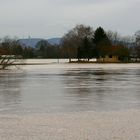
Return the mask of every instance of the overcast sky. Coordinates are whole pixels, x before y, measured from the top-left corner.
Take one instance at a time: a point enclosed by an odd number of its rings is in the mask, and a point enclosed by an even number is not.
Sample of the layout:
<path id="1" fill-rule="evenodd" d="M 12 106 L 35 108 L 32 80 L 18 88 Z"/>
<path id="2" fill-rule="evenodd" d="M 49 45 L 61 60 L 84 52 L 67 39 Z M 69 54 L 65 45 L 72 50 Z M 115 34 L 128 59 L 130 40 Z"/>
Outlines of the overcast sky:
<path id="1" fill-rule="evenodd" d="M 114 31 L 117 31 L 123 35 L 133 35 L 135 31 L 140 30 L 140 0 L 0 0 L 0 37 L 8 35 L 12 37 L 16 36 L 20 38 L 25 38 L 29 36 L 34 37 L 50 38 L 53 37 L 60 37 L 70 29 L 74 27 L 77 24 L 83 24 L 92 26 L 94 29 L 99 26 L 101 26 L 106 30 L 110 29 Z"/>

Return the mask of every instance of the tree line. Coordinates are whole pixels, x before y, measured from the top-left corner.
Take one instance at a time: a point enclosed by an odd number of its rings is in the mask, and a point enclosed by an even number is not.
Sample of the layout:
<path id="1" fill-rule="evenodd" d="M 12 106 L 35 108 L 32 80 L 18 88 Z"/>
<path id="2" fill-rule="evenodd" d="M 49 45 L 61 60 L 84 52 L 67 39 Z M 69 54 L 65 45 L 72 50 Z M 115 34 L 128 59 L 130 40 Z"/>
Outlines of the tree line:
<path id="1" fill-rule="evenodd" d="M 93 58 L 105 57 L 107 55 L 115 55 L 119 56 L 120 60 L 124 61 L 128 61 L 132 58 L 135 58 L 135 60 L 139 60 L 140 58 L 140 31 L 137 31 L 133 37 L 127 36 L 129 37 L 124 37 L 120 36 L 117 32 L 109 31 L 105 31 L 102 27 L 98 27 L 95 31 L 92 27 L 83 25 L 77 25 L 63 36 L 61 41 L 59 45 L 53 45 L 49 44 L 46 40 L 42 40 L 37 43 L 35 47 L 36 48 L 33 48 L 29 46 L 24 46 L 20 44 L 18 39 L 11 39 L 7 37 L 3 39 L 0 40 L 0 56 L 5 55 L 12 55 L 24 58 L 67 58 L 71 59 L 72 58 L 76 58 L 80 61 L 82 59 L 84 59 L 88 61 Z"/>
<path id="2" fill-rule="evenodd" d="M 88 61 L 92 58 L 96 58 L 103 57 L 103 59 L 106 55 L 111 56 L 119 56 L 119 59 L 122 61 L 126 62 L 130 61 L 131 58 L 135 58 L 135 60 L 139 60 L 140 56 L 140 32 L 136 32 L 135 36 L 131 37 L 130 36 L 126 37 L 121 37 L 117 32 L 107 31 L 107 32 L 101 27 L 99 27 L 94 31 L 92 27 L 88 26 L 81 25 L 77 25 L 76 27 L 71 30 L 66 34 L 64 36 L 62 40 L 62 49 L 65 55 L 69 57 L 70 59 L 73 58 L 77 58 L 78 60 L 82 59 L 86 59 Z"/>

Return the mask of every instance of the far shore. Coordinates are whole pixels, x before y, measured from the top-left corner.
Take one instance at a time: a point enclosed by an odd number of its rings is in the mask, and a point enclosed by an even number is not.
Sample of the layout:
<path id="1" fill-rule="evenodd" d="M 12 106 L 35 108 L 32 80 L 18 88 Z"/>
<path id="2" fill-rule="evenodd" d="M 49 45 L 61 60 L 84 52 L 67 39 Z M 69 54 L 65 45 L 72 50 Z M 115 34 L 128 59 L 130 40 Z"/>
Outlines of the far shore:
<path id="1" fill-rule="evenodd" d="M 82 63 L 86 63 L 84 64 L 89 63 L 93 64 L 91 63 L 95 64 L 93 63 L 98 64 L 122 64 L 135 63 L 140 63 L 140 62 L 101 62 L 87 61 L 71 61 L 68 63 L 80 63 L 78 64 Z"/>
<path id="2" fill-rule="evenodd" d="M 85 63 L 85 65 L 89 64 L 94 66 L 95 63 L 96 65 L 100 64 L 98 65 L 102 64 L 100 65 L 107 64 L 109 65 L 114 64 L 140 64 L 140 62 L 102 62 L 92 61 L 94 60 L 90 61 L 77 61 L 76 59 L 69 61 L 69 59 L 23 59 L 19 60 L 18 58 L 18 61 L 16 61 L 13 63 L 9 65 L 9 63 L 6 67 L 6 70 L 8 67 L 8 70 L 10 66 L 26 66 L 30 65 L 32 66 L 39 65 L 37 66 L 41 65 L 39 66 L 43 65 L 41 66 L 50 65 L 59 65 L 60 63 L 60 66 L 67 64 L 67 65 L 72 64 L 77 64 L 81 65 L 80 64 L 84 65 Z M 1 68 L 1 64 L 0 66 L 0 70 L 4 70 Z"/>
<path id="3" fill-rule="evenodd" d="M 69 64 L 140 64 L 140 62 L 101 62 L 87 61 L 71 61 L 69 62 L 64 62 L 63 65 L 64 63 Z M 21 63 L 11 64 L 14 65 L 41 65 L 54 64 L 63 64 L 60 62 L 55 62 L 49 63 L 45 63 L 39 62 L 41 63 L 35 63 L 37 62 L 32 63 L 28 62 L 30 63 Z"/>

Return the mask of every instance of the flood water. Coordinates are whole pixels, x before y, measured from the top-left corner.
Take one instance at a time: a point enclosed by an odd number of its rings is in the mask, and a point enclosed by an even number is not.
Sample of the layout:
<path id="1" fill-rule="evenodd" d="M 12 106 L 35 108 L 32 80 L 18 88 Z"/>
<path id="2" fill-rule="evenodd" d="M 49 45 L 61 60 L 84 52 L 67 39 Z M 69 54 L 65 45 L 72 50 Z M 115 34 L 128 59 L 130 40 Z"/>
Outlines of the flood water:
<path id="1" fill-rule="evenodd" d="M 61 64 L 53 63 L 49 63 L 45 65 L 33 65 L 23 66 L 16 70 L 0 71 L 0 113 L 38 113 L 61 112 L 86 111 L 109 111 L 116 110 L 129 109 L 140 108 L 140 64 L 77 64 L 59 63 Z"/>

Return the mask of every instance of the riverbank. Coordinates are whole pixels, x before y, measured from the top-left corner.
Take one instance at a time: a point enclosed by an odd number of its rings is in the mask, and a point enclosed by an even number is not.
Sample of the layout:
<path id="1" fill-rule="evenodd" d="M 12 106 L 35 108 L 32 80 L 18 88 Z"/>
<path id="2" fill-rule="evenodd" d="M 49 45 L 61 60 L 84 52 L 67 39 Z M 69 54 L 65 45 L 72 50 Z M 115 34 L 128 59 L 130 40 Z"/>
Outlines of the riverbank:
<path id="1" fill-rule="evenodd" d="M 91 63 L 95 64 L 93 63 L 98 64 L 108 64 L 106 63 L 110 64 L 114 64 L 112 63 L 117 64 L 122 64 L 120 63 L 124 64 L 128 64 L 131 63 L 129 64 L 134 63 L 135 64 L 136 63 L 140 63 L 140 61 L 128 61 L 124 62 L 122 61 L 118 61 L 114 62 L 116 61 L 112 62 L 102 61 L 100 62 L 93 59 L 94 60 L 87 61 L 89 60 L 73 60 L 68 62 L 71 63 L 86 63 L 84 64 L 89 63 L 93 64 Z"/>
<path id="2" fill-rule="evenodd" d="M 121 111 L 103 112 L 82 112 L 68 113 L 40 114 L 18 115 L 0 115 L 0 140 L 40 140 L 94 140 L 139 140 L 140 138 L 140 110 L 129 110 L 125 111 Z"/>
<path id="3" fill-rule="evenodd" d="M 70 62 L 69 59 L 25 59 L 19 60 L 19 59 L 12 64 L 10 65 L 13 66 L 32 65 L 45 65 L 52 64 L 50 65 L 55 64 L 140 64 L 140 62 L 98 62 L 94 59 L 89 60 L 91 61 L 87 61 L 81 60 L 82 61 L 77 61 L 77 59 L 72 59 Z M 1 69 L 1 64 L 0 66 L 0 71 Z M 8 68 L 9 70 L 9 67 Z"/>

